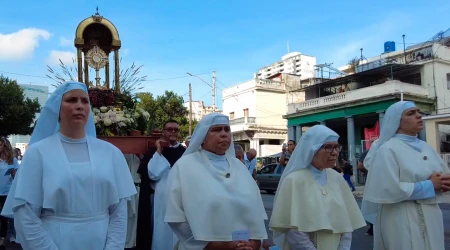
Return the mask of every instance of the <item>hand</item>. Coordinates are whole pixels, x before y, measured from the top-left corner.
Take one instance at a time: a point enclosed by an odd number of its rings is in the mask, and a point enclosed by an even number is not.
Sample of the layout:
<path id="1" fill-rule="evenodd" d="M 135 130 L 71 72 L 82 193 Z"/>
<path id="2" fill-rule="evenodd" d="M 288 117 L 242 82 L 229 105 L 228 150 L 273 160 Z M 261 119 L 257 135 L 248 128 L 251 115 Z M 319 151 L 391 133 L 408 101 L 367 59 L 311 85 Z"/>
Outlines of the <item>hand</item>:
<path id="1" fill-rule="evenodd" d="M 163 148 L 161 144 L 162 142 L 166 142 L 165 141 L 164 139 L 158 139 L 155 143 L 156 149 L 157 147 L 157 151 L 160 155 L 162 152 Z"/>
<path id="2" fill-rule="evenodd" d="M 433 184 L 435 190 L 437 191 L 441 191 L 442 187 L 441 188 L 442 183 L 441 178 L 441 173 L 433 173 L 429 178 L 429 179 Z"/>
<path id="3" fill-rule="evenodd" d="M 205 248 L 205 250 L 255 250 L 250 246 L 248 246 L 249 242 L 241 241 L 232 241 L 230 242 L 209 242 Z"/>
<path id="4" fill-rule="evenodd" d="M 258 250 L 260 247 L 260 241 L 258 240 L 249 240 L 248 242 L 246 241 L 239 241 L 237 245 L 236 250 Z"/>
<path id="5" fill-rule="evenodd" d="M 287 149 L 285 148 L 287 147 L 282 147 L 282 153 L 285 153 Z"/>
<path id="6" fill-rule="evenodd" d="M 441 184 L 441 192 L 445 192 L 450 191 L 450 174 L 444 174 L 440 176 Z"/>
<path id="7" fill-rule="evenodd" d="M 270 248 L 270 246 L 267 240 L 264 240 L 263 243 L 262 248 L 265 250 L 269 250 Z"/>

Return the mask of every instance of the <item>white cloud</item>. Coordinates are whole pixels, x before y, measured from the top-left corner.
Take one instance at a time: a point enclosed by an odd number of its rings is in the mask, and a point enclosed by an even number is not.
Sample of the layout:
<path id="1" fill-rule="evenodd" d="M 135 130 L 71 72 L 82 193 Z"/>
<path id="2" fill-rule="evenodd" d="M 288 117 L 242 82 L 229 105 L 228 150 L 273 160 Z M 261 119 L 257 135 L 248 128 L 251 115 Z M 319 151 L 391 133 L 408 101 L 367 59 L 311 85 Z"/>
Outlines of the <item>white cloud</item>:
<path id="1" fill-rule="evenodd" d="M 18 31 L 14 33 L 6 34 L 0 34 L 0 61 L 18 61 L 32 58 L 33 52 L 39 45 L 41 39 L 45 40 L 49 39 L 51 35 L 48 31 L 40 29 L 34 28 L 27 28 Z"/>
<path id="2" fill-rule="evenodd" d="M 73 41 L 64 37 L 60 37 L 60 46 L 65 47 L 71 46 L 73 45 Z"/>
<path id="3" fill-rule="evenodd" d="M 49 65 L 57 65 L 60 63 L 60 59 L 64 64 L 74 64 L 72 63 L 76 62 L 76 54 L 70 51 L 63 51 L 51 50 L 46 60 L 46 63 Z"/>

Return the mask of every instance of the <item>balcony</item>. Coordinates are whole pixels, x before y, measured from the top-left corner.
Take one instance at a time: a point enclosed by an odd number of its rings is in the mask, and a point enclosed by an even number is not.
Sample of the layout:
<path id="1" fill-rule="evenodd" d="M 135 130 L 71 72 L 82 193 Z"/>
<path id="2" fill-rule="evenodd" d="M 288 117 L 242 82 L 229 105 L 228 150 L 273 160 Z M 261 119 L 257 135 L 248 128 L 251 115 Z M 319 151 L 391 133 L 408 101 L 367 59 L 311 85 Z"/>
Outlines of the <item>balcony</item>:
<path id="1" fill-rule="evenodd" d="M 256 117 L 243 117 L 239 118 L 230 120 L 230 124 L 231 132 L 242 132 L 250 129 L 248 128 L 255 125 L 256 125 Z"/>
<path id="2" fill-rule="evenodd" d="M 275 81 L 266 79 L 257 79 L 256 82 L 256 86 L 257 88 L 270 89 L 275 90 L 284 91 L 286 90 L 284 82 L 279 81 Z"/>
<path id="3" fill-rule="evenodd" d="M 405 83 L 395 80 L 391 81 L 388 81 L 382 84 L 341 93 L 309 100 L 304 102 L 298 103 L 292 103 L 288 104 L 288 115 L 293 113 L 302 112 L 319 108 L 330 107 L 350 102 L 360 101 L 368 99 L 376 98 L 402 92 L 404 94 L 426 97 L 428 96 L 428 90 L 421 86 Z"/>
<path id="4" fill-rule="evenodd" d="M 245 92 L 249 90 L 255 89 L 259 89 L 270 90 L 278 92 L 285 92 L 286 88 L 284 82 L 270 80 L 268 79 L 260 79 L 256 78 L 231 87 L 227 88 L 223 90 L 223 97 L 224 99 L 232 97 L 234 98 L 235 96 Z"/>
<path id="5" fill-rule="evenodd" d="M 236 119 L 230 120 L 230 125 L 239 125 L 252 124 L 256 124 L 256 117 L 241 117 Z"/>

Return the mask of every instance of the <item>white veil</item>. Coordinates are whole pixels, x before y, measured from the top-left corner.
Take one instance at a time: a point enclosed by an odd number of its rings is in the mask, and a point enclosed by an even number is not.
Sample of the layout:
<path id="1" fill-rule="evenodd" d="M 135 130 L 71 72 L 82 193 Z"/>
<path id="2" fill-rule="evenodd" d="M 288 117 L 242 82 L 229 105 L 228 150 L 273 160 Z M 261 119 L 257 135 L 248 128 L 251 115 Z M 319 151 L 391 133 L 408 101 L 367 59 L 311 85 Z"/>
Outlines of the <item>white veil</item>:
<path id="1" fill-rule="evenodd" d="M 222 114 L 216 113 L 212 113 L 203 117 L 197 125 L 195 129 L 191 138 L 189 146 L 184 153 L 183 156 L 193 153 L 202 148 L 203 142 L 211 126 L 218 125 L 229 125 L 229 118 Z M 230 146 L 226 153 L 228 155 L 231 157 L 235 157 L 235 152 L 234 147 L 231 143 Z M 233 140 L 233 138 L 230 139 Z"/>

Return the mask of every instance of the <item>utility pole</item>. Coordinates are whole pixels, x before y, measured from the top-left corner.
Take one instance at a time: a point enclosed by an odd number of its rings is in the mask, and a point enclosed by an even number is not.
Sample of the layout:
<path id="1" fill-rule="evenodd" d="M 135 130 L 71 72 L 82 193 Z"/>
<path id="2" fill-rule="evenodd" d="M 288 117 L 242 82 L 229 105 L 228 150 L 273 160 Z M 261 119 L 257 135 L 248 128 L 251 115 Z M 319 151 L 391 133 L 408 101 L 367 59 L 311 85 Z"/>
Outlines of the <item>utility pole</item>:
<path id="1" fill-rule="evenodd" d="M 402 35 L 403 41 L 404 52 L 403 50 L 404 54 L 404 60 L 405 60 L 404 64 L 407 64 L 406 53 L 406 48 L 405 39 L 405 35 L 404 34 Z"/>
<path id="2" fill-rule="evenodd" d="M 213 88 L 212 86 L 213 90 L 212 88 L 213 94 L 212 92 L 213 98 L 213 112 L 215 112 L 216 102 L 216 71 L 213 71 Z"/>
<path id="3" fill-rule="evenodd" d="M 191 83 L 189 83 L 189 135 L 192 135 L 192 90 Z"/>

